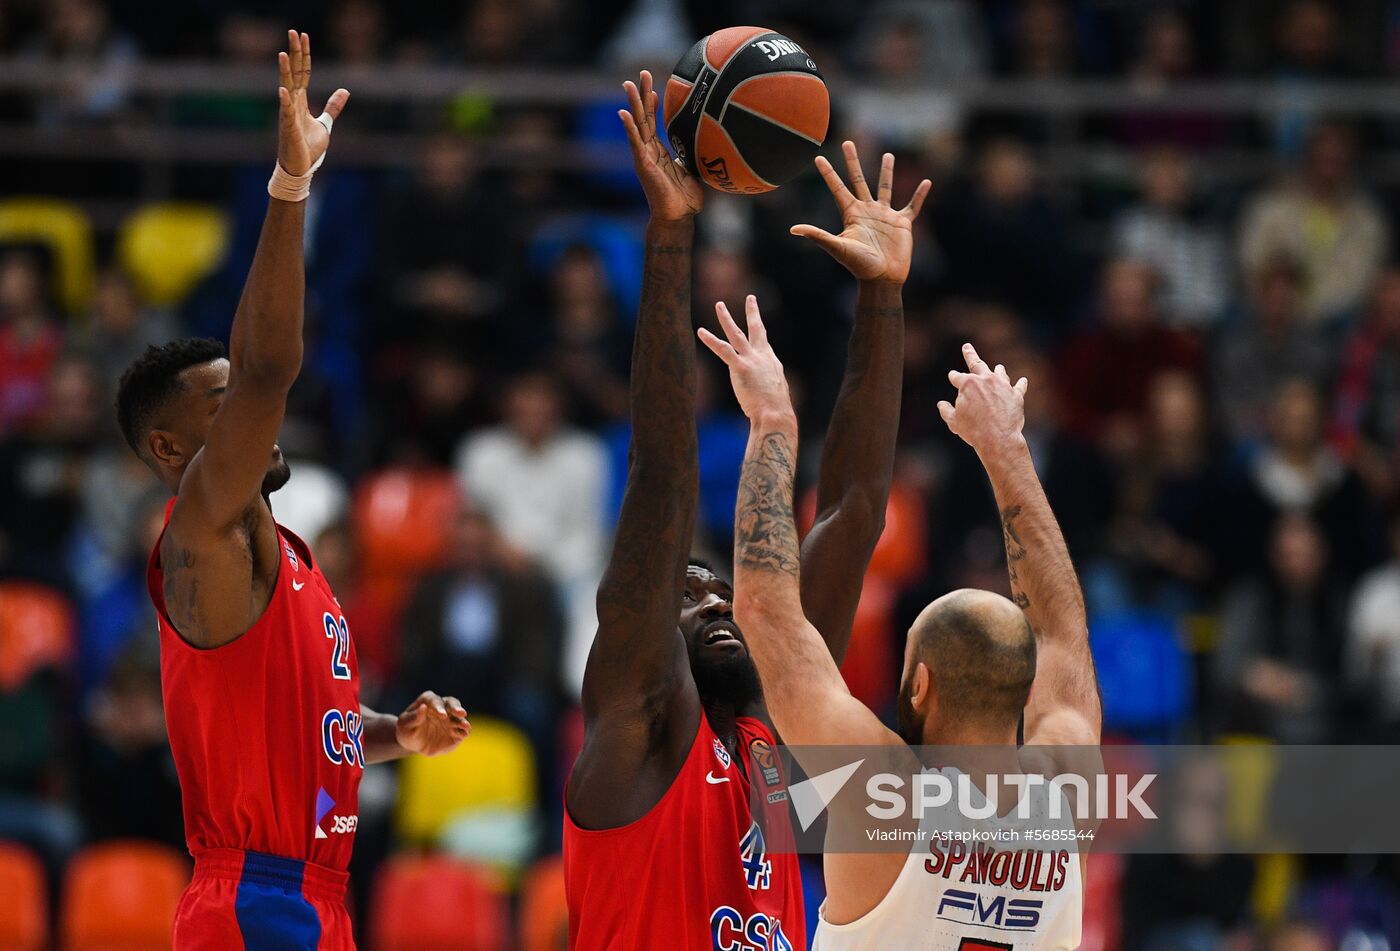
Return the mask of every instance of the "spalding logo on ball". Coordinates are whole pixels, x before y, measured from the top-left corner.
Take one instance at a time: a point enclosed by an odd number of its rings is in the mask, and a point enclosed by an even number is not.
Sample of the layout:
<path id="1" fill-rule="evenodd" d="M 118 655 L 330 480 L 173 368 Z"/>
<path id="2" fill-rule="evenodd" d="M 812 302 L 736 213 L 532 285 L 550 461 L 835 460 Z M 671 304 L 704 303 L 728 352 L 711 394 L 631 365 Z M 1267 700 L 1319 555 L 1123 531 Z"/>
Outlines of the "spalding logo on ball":
<path id="1" fill-rule="evenodd" d="M 769 191 L 788 181 L 809 166 L 827 134 L 830 111 L 828 91 L 813 59 L 796 43 L 782 35 L 759 27 L 734 27 L 715 32 L 695 44 L 677 64 L 664 92 L 664 117 L 671 144 L 690 172 L 715 189 L 738 194 L 754 194 Z"/>

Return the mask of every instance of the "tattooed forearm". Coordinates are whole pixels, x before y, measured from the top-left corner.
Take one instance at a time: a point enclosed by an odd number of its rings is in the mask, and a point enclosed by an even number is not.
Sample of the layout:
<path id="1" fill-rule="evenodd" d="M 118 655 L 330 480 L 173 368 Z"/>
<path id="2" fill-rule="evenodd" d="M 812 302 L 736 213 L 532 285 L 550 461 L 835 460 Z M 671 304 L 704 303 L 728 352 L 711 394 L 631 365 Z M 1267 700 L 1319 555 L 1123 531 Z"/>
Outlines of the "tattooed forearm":
<path id="1" fill-rule="evenodd" d="M 1018 565 L 1026 556 L 1027 550 L 1021 539 L 1015 524 L 1022 511 L 1022 506 L 1014 505 L 1002 508 L 1001 517 L 1013 601 L 1024 610 L 1030 605 L 1030 597 L 1021 589 Z"/>
<path id="2" fill-rule="evenodd" d="M 767 432 L 751 443 L 741 473 L 735 531 L 736 564 L 740 567 L 780 572 L 796 577 L 799 573 L 798 540 L 792 505 L 796 433 Z"/>

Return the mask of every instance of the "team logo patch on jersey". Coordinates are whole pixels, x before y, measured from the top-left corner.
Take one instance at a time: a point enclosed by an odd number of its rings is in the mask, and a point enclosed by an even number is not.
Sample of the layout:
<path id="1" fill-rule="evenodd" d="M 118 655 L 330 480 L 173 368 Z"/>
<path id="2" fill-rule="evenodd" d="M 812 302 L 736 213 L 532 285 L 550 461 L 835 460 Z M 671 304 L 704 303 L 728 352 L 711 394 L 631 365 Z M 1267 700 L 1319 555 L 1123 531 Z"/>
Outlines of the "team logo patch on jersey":
<path id="1" fill-rule="evenodd" d="M 322 786 L 318 791 L 315 810 L 315 825 L 314 838 L 319 839 L 328 838 L 327 834 L 321 827 L 321 823 L 324 818 L 335 806 L 335 801 Z"/>
<path id="2" fill-rule="evenodd" d="M 717 738 L 713 740 L 713 748 L 716 757 L 724 768 L 727 769 L 731 766 L 731 758 L 728 751 L 720 740 Z"/>
<path id="3" fill-rule="evenodd" d="M 752 759 L 759 769 L 767 786 L 776 786 L 781 785 L 782 779 L 773 748 L 769 743 L 760 738 L 752 741 L 749 748 Z"/>
<path id="4" fill-rule="evenodd" d="M 296 553 L 290 544 L 284 542 L 284 550 L 294 571 L 299 571 L 299 562 Z"/>

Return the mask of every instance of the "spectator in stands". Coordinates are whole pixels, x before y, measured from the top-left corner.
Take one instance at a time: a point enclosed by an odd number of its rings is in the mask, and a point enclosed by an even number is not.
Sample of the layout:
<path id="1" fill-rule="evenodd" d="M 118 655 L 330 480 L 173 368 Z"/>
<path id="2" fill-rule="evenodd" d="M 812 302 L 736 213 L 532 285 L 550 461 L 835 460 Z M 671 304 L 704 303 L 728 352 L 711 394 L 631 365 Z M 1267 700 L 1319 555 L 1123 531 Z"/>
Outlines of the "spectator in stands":
<path id="1" fill-rule="evenodd" d="M 109 16 L 107 5 L 99 0 L 48 0 L 41 7 L 45 16 L 42 35 L 26 50 L 26 56 L 68 68 L 64 75 L 70 79 L 61 91 L 48 93 L 39 101 L 38 118 L 42 124 L 54 126 L 115 119 L 119 117 L 127 105 L 131 75 L 138 63 L 139 55 L 134 41 L 116 29 Z"/>
<path id="2" fill-rule="evenodd" d="M 1351 578 L 1377 562 L 1383 550 L 1376 510 L 1356 475 L 1325 442 L 1323 398 L 1316 386 L 1302 379 L 1283 382 L 1272 408 L 1269 440 L 1250 461 L 1239 497 L 1232 501 L 1232 531 L 1230 537 L 1245 567 L 1260 567 L 1257 539 L 1264 538 L 1282 514 L 1292 512 L 1308 513 L 1316 521 L 1328 542 L 1333 563 L 1342 574 Z"/>
<path id="3" fill-rule="evenodd" d="M 560 385 L 552 376 L 532 372 L 511 381 L 505 398 L 505 424 L 470 435 L 458 449 L 455 469 L 466 492 L 485 512 L 506 539 L 538 561 L 563 592 L 567 629 L 564 675 L 572 690 L 579 688 L 586 653 L 596 629 L 595 596 L 605 551 L 603 507 L 607 473 L 606 451 L 597 436 L 565 426 Z"/>
<path id="4" fill-rule="evenodd" d="M 1202 328 L 1215 322 L 1225 309 L 1227 289 L 1226 245 L 1222 233 L 1199 217 L 1192 207 L 1192 170 L 1186 154 L 1174 148 L 1162 148 L 1147 156 L 1141 164 L 1142 186 L 1140 203 L 1126 211 L 1114 228 L 1113 249 L 1116 256 L 1137 260 L 1152 266 L 1161 279 L 1160 302 L 1165 322 L 1174 326 Z"/>
<path id="5" fill-rule="evenodd" d="M 345 0 L 337 5 L 334 16 L 327 18 L 333 56 L 338 65 L 357 67 L 373 67 L 381 61 L 386 44 L 383 9 L 378 0 Z"/>
<path id="6" fill-rule="evenodd" d="M 1334 951 L 1334 947 L 1325 930 L 1319 925 L 1309 921 L 1295 918 L 1279 924 L 1268 934 L 1263 943 L 1264 951 Z"/>
<path id="7" fill-rule="evenodd" d="M 1319 124 L 1311 131 L 1300 176 L 1265 190 L 1247 210 L 1240 232 L 1240 255 L 1245 274 L 1256 273 L 1267 261 L 1282 257 L 1298 262 L 1303 274 L 1304 314 L 1309 321 L 1324 324 L 1345 318 L 1362 304 L 1386 256 L 1389 241 L 1388 228 L 1381 208 L 1361 187 L 1354 170 L 1355 138 L 1346 126 L 1334 122 Z"/>
<path id="8" fill-rule="evenodd" d="M 1238 583 L 1228 594 L 1223 607 L 1221 641 L 1214 663 L 1225 731 L 1261 734 L 1282 743 L 1330 743 L 1338 707 L 1341 660 L 1346 631 L 1346 589 L 1331 572 L 1327 543 L 1318 525 L 1304 514 L 1285 514 L 1270 534 L 1268 567 L 1259 577 Z"/>
<path id="9" fill-rule="evenodd" d="M 1376 498 L 1392 505 L 1400 494 L 1397 472 L 1400 472 L 1400 267 L 1390 267 L 1381 275 L 1372 294 L 1369 312 L 1348 339 L 1340 362 L 1329 439 L 1345 459 L 1349 459 Z"/>
<path id="10" fill-rule="evenodd" d="M 994 138 L 983 147 L 971 187 L 950 186 L 935 193 L 932 223 L 939 246 L 946 257 L 947 290 L 955 294 L 1005 302 L 1025 318 L 1043 340 L 1058 337 L 1073 318 L 1087 284 L 1087 270 L 1068 221 L 1046 195 L 1037 180 L 1035 163 L 1025 145 L 1012 138 Z M 1016 274 L 1016 281 L 1007 281 L 1007 274 Z"/>
<path id="11" fill-rule="evenodd" d="M 1112 562 L 1122 582 L 1134 590 L 1129 600 L 1177 614 L 1200 609 L 1217 576 L 1227 527 L 1229 478 L 1223 456 L 1213 439 L 1204 395 L 1198 381 L 1188 373 L 1168 369 L 1151 381 L 1146 412 L 1145 436 L 1139 453 L 1119 469 L 1118 511 L 1109 533 Z"/>
<path id="12" fill-rule="evenodd" d="M 902 83 L 925 81 L 957 82 L 984 77 L 990 69 L 990 52 L 984 23 L 975 5 L 967 0 L 883 0 L 871 7 L 861 19 L 860 32 L 855 41 L 855 57 L 859 65 L 877 81 L 895 89 Z"/>
<path id="13" fill-rule="evenodd" d="M 1178 9 L 1166 8 L 1153 11 L 1137 33 L 1142 37 L 1136 60 L 1131 66 L 1131 81 L 1135 89 L 1149 95 L 1159 95 L 1186 81 L 1200 80 L 1195 38 L 1188 20 Z M 1138 149 L 1168 146 L 1182 149 L 1201 150 L 1217 145 L 1226 129 L 1220 117 L 1210 113 L 1185 109 L 1162 109 L 1158 103 L 1156 108 L 1127 112 L 1119 123 L 1124 144 Z"/>
<path id="14" fill-rule="evenodd" d="M 50 371 L 63 346 L 65 332 L 45 293 L 43 272 L 35 254 L 19 248 L 0 252 L 0 435 L 34 421 L 42 410 Z"/>
<path id="15" fill-rule="evenodd" d="M 1266 261 L 1247 281 L 1248 301 L 1241 316 L 1225 330 L 1213 351 L 1213 390 L 1226 430 L 1233 442 L 1254 445 L 1264 437 L 1280 383 L 1292 379 L 1303 379 L 1316 386 L 1323 384 L 1331 368 L 1331 350 L 1323 334 L 1302 319 L 1302 273 L 1294 263 L 1284 258 Z"/>
<path id="16" fill-rule="evenodd" d="M 625 417 L 627 410 L 627 378 L 630 362 L 630 335 L 623 325 L 600 258 L 588 244 L 576 244 L 566 250 L 555 264 L 549 279 L 548 323 L 544 336 L 543 362 L 565 388 L 572 418 L 579 424 L 594 427 Z"/>
<path id="17" fill-rule="evenodd" d="M 1117 259 L 1104 267 L 1097 324 L 1070 342 L 1059 362 L 1057 381 L 1061 390 L 1067 426 L 1079 437 L 1097 444 L 1112 457 L 1127 458 L 1141 447 L 1150 385 L 1158 374 L 1169 369 L 1195 373 L 1201 358 L 1199 344 L 1193 337 L 1165 325 L 1158 314 L 1159 279 L 1150 266 L 1128 259 Z"/>
<path id="18" fill-rule="evenodd" d="M 1122 886 L 1122 921 L 1123 951 L 1207 951 L 1232 946 L 1248 923 L 1255 874 L 1253 857 L 1223 852 L 1231 782 L 1217 759 L 1208 754 L 1181 764 L 1169 798 L 1169 850 L 1156 854 L 1133 853 L 1127 856 Z"/>
<path id="19" fill-rule="evenodd" d="M 1392 549 L 1392 559 L 1363 576 L 1358 584 L 1351 603 L 1349 628 L 1345 656 L 1345 671 L 1349 685 L 1360 694 L 1370 715 L 1374 735 L 1359 739 L 1365 742 L 1394 744 L 1400 741 L 1400 517 L 1391 521 L 1390 537 Z"/>
<path id="20" fill-rule="evenodd" d="M 34 579 L 56 587 L 72 589 L 65 559 L 81 509 L 80 495 L 87 465 L 100 440 L 104 406 L 95 371 L 90 364 L 75 358 L 63 358 L 54 364 L 48 376 L 43 412 L 34 425 L 0 440 L 0 575 Z"/>
<path id="21" fill-rule="evenodd" d="M 83 352 L 96 366 L 105 392 L 114 395 L 121 372 L 149 345 L 163 343 L 179 335 L 177 323 L 169 312 L 144 307 L 129 276 L 117 265 L 109 265 L 98 274 L 92 310 L 79 343 Z"/>
<path id="22" fill-rule="evenodd" d="M 428 338 L 401 352 L 400 356 L 381 365 L 380 371 L 387 379 L 371 403 L 375 465 L 426 465 L 442 467 L 450 465 L 455 451 L 466 434 L 494 420 L 494 409 L 488 396 L 488 371 L 456 348 L 455 343 Z"/>
<path id="23" fill-rule="evenodd" d="M 429 139 L 419 157 L 412 185 L 389 198 L 380 245 L 379 262 L 387 307 L 374 336 L 383 342 L 429 338 L 438 341 L 452 337 L 460 350 L 480 365 L 486 365 L 494 355 L 502 328 L 491 318 L 503 304 L 506 283 L 512 279 L 511 254 L 520 245 L 511 231 L 511 220 L 492 189 L 483 187 L 478 178 L 478 159 L 472 143 L 458 134 L 442 132 Z"/>
<path id="24" fill-rule="evenodd" d="M 135 837 L 163 841 L 174 847 L 183 847 L 184 837 L 179 784 L 166 733 L 159 669 L 159 646 L 153 626 L 129 644 L 87 711 L 81 757 L 77 758 L 79 799 L 88 841 Z"/>
<path id="25" fill-rule="evenodd" d="M 1022 0 L 1011 15 L 1010 28 L 1009 71 L 1019 76 L 1042 78 L 1068 77 L 1073 75 L 1079 65 L 1079 38 L 1073 12 L 1064 0 Z"/>
<path id="26" fill-rule="evenodd" d="M 402 622 L 397 680 L 399 697 L 406 706 L 417 694 L 423 675 L 464 697 L 472 712 L 505 719 L 526 731 L 534 747 L 541 776 L 551 775 L 554 766 L 555 730 L 560 708 L 560 666 L 564 618 L 557 588 L 529 557 L 509 548 L 481 509 L 467 504 L 459 516 L 448 567 L 423 579 L 413 593 Z"/>
<path id="27" fill-rule="evenodd" d="M 147 563 L 164 526 L 169 493 L 149 482 L 149 471 L 142 468 L 144 479 L 138 494 L 130 499 L 99 494 L 90 487 L 84 487 L 85 523 L 93 530 L 92 509 L 94 502 L 105 500 L 121 512 L 103 514 L 125 529 L 118 545 L 115 541 L 76 577 L 79 589 L 79 647 L 76 670 L 79 701 L 84 704 L 108 682 L 113 669 L 139 639 L 155 630 L 156 620 L 146 584 Z"/>

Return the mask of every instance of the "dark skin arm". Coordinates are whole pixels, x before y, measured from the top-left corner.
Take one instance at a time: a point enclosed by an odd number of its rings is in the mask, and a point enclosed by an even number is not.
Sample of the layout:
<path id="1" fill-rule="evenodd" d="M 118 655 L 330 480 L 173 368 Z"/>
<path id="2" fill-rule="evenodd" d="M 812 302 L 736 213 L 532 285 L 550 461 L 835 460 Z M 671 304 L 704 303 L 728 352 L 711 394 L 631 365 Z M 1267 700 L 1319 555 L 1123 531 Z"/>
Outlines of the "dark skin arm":
<path id="1" fill-rule="evenodd" d="M 301 368 L 304 297 L 303 233 L 304 203 L 270 199 L 265 223 L 232 328 L 228 379 L 203 446 L 186 465 L 161 552 L 167 610 L 183 636 L 197 647 L 212 648 L 235 640 L 261 616 L 270 598 L 279 565 L 278 544 L 273 517 L 261 490 L 285 411 L 286 397 Z M 281 81 L 278 162 L 287 173 L 302 175 L 326 152 L 330 132 L 307 111 L 307 91 L 312 66 L 308 36 L 290 32 L 288 53 L 278 54 Z M 349 95 L 340 89 L 328 101 L 326 112 L 337 117 Z M 157 433 L 153 449 L 179 451 L 170 440 Z"/>
<path id="2" fill-rule="evenodd" d="M 842 211 L 843 231 L 835 236 L 809 225 L 796 225 L 791 233 L 815 240 L 859 280 L 858 304 L 844 379 L 823 447 L 817 491 L 817 516 L 801 547 L 801 600 L 805 615 L 822 636 L 838 666 L 846 652 L 866 570 L 883 528 L 892 475 L 902 387 L 903 331 L 902 287 L 910 268 L 913 240 L 912 226 L 932 185 L 926 180 L 920 184 L 906 209 L 894 210 L 891 205 L 894 158 L 884 154 L 876 193 L 872 196 L 852 141 L 843 145 L 851 186 L 849 190 L 829 162 L 819 157 L 815 163 Z"/>
<path id="3" fill-rule="evenodd" d="M 587 738 L 568 785 L 567 806 L 573 819 L 586 828 L 613 828 L 639 817 L 657 801 L 679 767 L 701 713 L 678 622 L 698 501 L 698 458 L 695 428 L 695 352 L 691 337 L 690 296 L 693 219 L 703 200 L 702 186 L 677 164 L 656 135 L 656 97 L 649 73 L 642 72 L 639 85 L 625 83 L 631 109 L 620 113 L 652 214 L 647 230 L 642 294 L 631 368 L 632 442 L 627 483 L 610 560 L 598 592 L 599 629 L 587 662 L 582 696 Z"/>

